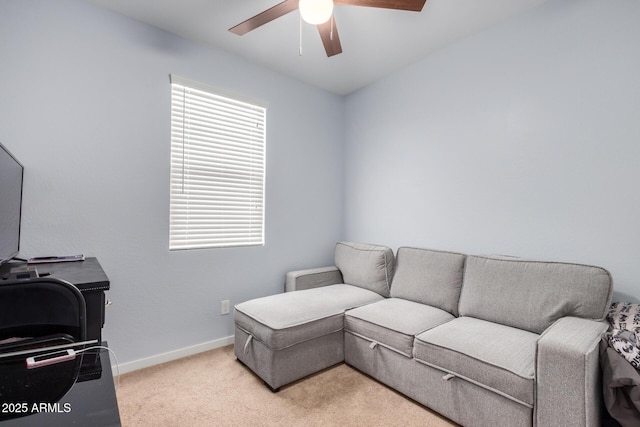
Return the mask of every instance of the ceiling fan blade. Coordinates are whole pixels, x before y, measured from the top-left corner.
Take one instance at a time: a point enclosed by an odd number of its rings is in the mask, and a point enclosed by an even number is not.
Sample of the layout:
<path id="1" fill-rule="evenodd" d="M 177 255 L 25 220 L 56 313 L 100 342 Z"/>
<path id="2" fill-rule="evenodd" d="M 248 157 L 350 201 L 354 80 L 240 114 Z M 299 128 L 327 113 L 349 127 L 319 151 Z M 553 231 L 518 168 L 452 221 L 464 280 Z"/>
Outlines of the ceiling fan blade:
<path id="1" fill-rule="evenodd" d="M 342 53 L 342 49 L 336 25 L 335 24 L 335 18 L 332 14 L 332 17 L 326 22 L 322 24 L 317 25 L 324 47 L 328 57 L 330 57 Z"/>
<path id="2" fill-rule="evenodd" d="M 426 0 L 334 0 L 335 4 L 372 7 L 413 11 L 421 11 L 426 3 Z"/>
<path id="3" fill-rule="evenodd" d="M 263 25 L 289 13 L 297 9 L 298 7 L 299 0 L 286 0 L 256 15 L 229 29 L 229 31 L 238 35 L 243 35 Z"/>

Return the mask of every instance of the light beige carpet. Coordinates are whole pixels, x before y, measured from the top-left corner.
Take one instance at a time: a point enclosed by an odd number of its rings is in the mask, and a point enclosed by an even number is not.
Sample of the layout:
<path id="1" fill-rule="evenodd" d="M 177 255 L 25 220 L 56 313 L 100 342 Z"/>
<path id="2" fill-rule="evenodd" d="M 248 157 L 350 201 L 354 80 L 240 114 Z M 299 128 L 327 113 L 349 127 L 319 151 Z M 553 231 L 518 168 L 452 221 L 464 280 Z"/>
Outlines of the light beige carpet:
<path id="1" fill-rule="evenodd" d="M 435 427 L 456 425 L 343 363 L 283 388 L 277 393 L 272 393 L 261 380 L 235 359 L 232 345 L 219 349 L 123 375 L 117 393 L 121 419 L 124 427 L 153 426 L 413 426 Z"/>

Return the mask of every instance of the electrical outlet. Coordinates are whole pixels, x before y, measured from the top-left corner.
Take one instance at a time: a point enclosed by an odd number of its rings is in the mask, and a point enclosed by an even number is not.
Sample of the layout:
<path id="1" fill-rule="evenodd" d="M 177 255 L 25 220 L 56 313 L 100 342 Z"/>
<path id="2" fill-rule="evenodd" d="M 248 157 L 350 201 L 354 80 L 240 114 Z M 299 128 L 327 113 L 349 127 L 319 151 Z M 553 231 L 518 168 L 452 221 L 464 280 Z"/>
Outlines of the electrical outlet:
<path id="1" fill-rule="evenodd" d="M 224 300 L 222 301 L 221 302 L 221 315 L 226 315 L 230 313 L 230 301 L 228 300 Z"/>

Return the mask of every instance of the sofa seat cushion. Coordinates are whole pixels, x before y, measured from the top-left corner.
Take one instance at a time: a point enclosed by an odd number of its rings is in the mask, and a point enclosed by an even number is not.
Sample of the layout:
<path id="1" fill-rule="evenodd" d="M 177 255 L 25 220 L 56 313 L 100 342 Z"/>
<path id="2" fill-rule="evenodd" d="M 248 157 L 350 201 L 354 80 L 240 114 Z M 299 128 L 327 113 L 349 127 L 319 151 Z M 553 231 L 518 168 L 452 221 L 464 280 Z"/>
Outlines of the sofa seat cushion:
<path id="1" fill-rule="evenodd" d="M 470 317 L 461 317 L 417 335 L 414 345 L 414 356 L 417 361 L 439 369 L 489 389 L 526 406 L 534 407 L 534 387 L 536 346 L 539 335 L 534 333 Z"/>
<path id="2" fill-rule="evenodd" d="M 338 284 L 323 287 L 274 295 L 255 299 L 236 305 L 234 315 L 234 319 L 237 326 L 270 348 L 276 350 L 283 349 L 304 341 L 342 330 L 344 323 L 344 312 L 348 309 L 375 302 L 384 299 L 379 294 L 359 287 L 342 284 Z"/>
<path id="3" fill-rule="evenodd" d="M 414 336 L 422 332 L 454 319 L 451 314 L 437 308 L 407 300 L 396 298 L 391 298 L 346 311 L 345 316 L 345 330 L 353 333 L 371 341 L 381 344 L 409 357 L 412 357 Z"/>

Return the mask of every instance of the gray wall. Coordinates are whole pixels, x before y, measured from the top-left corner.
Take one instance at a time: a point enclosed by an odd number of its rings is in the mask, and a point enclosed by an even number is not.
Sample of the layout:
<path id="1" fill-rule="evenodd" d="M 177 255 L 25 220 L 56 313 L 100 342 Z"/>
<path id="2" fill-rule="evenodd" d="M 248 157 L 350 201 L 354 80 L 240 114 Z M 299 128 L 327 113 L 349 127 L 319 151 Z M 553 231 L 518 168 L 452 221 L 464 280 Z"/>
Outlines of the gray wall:
<path id="1" fill-rule="evenodd" d="M 332 263 L 333 246 L 342 235 L 342 99 L 219 51 L 210 49 L 85 3 L 68 0 L 47 1 L 3 0 L 0 4 L 0 139 L 25 165 L 22 257 L 84 253 L 98 258 L 112 282 L 108 297 L 115 303 L 108 310 L 104 335 L 123 363 L 233 335 L 232 316 L 220 316 L 220 301 L 227 298 L 234 304 L 250 298 L 281 292 L 287 270 Z M 266 210 L 266 245 L 262 247 L 168 252 L 168 228 L 170 127 L 170 72 L 268 102 Z"/>
<path id="2" fill-rule="evenodd" d="M 500 254 L 598 264 L 610 269 L 615 279 L 616 299 L 637 300 L 640 295 L 640 71 L 640 2 L 626 0 L 553 0 L 528 13 L 443 50 L 346 98 L 345 238 L 397 246 L 413 245 L 483 254 Z"/>

